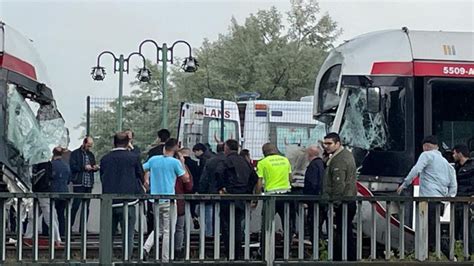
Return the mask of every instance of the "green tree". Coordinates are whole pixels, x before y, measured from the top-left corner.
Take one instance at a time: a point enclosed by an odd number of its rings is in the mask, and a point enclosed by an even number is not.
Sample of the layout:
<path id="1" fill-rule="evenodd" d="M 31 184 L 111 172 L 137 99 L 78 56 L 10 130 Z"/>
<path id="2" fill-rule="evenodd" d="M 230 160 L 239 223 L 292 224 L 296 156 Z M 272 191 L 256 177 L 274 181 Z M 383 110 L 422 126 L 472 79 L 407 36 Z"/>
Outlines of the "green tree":
<path id="1" fill-rule="evenodd" d="M 291 9 L 286 15 L 286 23 L 283 21 L 285 17 L 274 7 L 267 10 L 261 10 L 249 16 L 241 26 L 233 17 L 228 33 L 219 35 L 216 41 L 212 42 L 205 39 L 202 46 L 195 52 L 200 64 L 200 70 L 192 75 L 174 71 L 172 75 L 172 81 L 180 98 L 185 101 L 200 102 L 206 97 L 233 99 L 236 94 L 249 91 L 255 91 L 261 93 L 261 99 L 280 99 L 295 100 L 302 96 L 313 94 L 314 83 L 317 72 L 333 43 L 342 31 L 328 14 L 321 15 L 319 5 L 316 0 L 291 0 Z"/>

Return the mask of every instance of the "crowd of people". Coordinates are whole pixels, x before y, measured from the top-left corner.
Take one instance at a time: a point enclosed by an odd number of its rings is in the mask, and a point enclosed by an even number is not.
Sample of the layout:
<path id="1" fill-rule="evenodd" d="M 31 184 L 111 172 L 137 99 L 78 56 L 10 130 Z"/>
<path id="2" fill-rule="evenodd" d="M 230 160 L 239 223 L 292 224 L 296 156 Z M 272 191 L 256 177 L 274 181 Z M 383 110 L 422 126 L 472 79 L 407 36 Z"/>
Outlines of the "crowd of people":
<path id="1" fill-rule="evenodd" d="M 207 145 L 199 143 L 191 147 L 180 148 L 176 139 L 172 138 L 168 129 L 158 131 L 157 141 L 144 152 L 134 146 L 132 130 L 116 133 L 113 138 L 114 147 L 97 162 L 92 150 L 93 138 L 89 136 L 84 139 L 81 147 L 69 153 L 65 148 L 54 147 L 51 161 L 35 165 L 32 183 L 34 192 L 69 192 L 68 185 L 72 182 L 73 192 L 82 193 L 92 193 L 95 173 L 99 171 L 102 187 L 102 193 L 168 195 L 197 193 L 204 194 L 278 194 L 282 195 L 299 194 L 336 198 L 357 196 L 356 175 L 356 163 L 350 150 L 344 147 L 337 133 L 328 133 L 322 141 L 306 147 L 305 152 L 308 163 L 304 174 L 299 182 L 293 173 L 289 159 L 272 143 L 266 143 L 261 147 L 264 157 L 254 165 L 248 150 L 241 150 L 238 141 L 231 139 L 217 145 L 215 154 Z M 420 176 L 420 196 L 441 197 L 472 196 L 474 165 L 466 145 L 456 145 L 453 150 L 453 157 L 456 163 L 454 169 L 439 152 L 438 141 L 434 135 L 423 139 L 423 152 L 415 165 L 398 189 L 399 193 L 410 185 L 416 176 Z M 157 238 L 161 239 L 161 260 L 167 262 L 172 247 L 176 258 L 184 257 L 185 222 L 190 222 L 196 230 L 204 226 L 205 238 L 214 239 L 214 223 L 213 202 L 206 202 L 190 201 L 192 221 L 185 220 L 184 201 L 159 198 L 158 203 L 148 200 L 144 211 L 147 218 L 147 237 L 143 248 L 146 259 L 151 252 Z M 347 260 L 356 260 L 356 243 L 353 232 L 353 219 L 357 210 L 356 202 L 347 202 L 347 219 L 343 220 L 343 207 L 340 201 L 334 201 L 334 260 L 342 260 L 343 222 L 347 225 Z M 134 238 L 138 200 L 113 200 L 112 227 L 113 235 L 117 235 L 119 226 L 123 232 L 124 202 L 128 201 L 128 239 L 128 255 L 134 254 Z M 56 244 L 60 245 L 65 229 L 64 217 L 66 205 L 65 200 L 55 200 L 55 211 L 52 222 L 49 218 L 49 199 L 39 199 L 39 205 L 46 224 L 52 225 Z M 235 259 L 242 259 L 243 220 L 245 215 L 245 201 L 234 201 L 234 248 Z M 230 257 L 230 203 L 222 200 L 220 210 L 220 222 L 225 256 Z M 292 235 L 296 233 L 295 219 L 298 209 L 295 203 L 290 208 L 289 225 L 285 226 L 284 201 L 276 201 L 275 212 L 281 218 L 283 228 L 289 227 Z M 429 203 L 429 248 L 434 247 L 435 213 L 436 204 Z M 312 242 L 313 230 L 321 230 L 328 213 L 324 206 L 320 206 L 318 227 L 308 226 Z M 72 205 L 72 225 L 81 204 L 85 203 L 86 222 L 89 214 L 89 203 L 76 198 Z M 462 216 L 463 209 L 456 207 L 456 236 L 461 240 Z M 314 221 L 313 203 L 306 201 L 308 225 L 312 225 Z M 26 243 L 31 244 L 32 223 L 28 223 L 24 238 Z M 198 205 L 204 206 L 204 219 L 198 219 Z M 170 232 L 174 232 L 174 247 L 169 246 Z M 159 212 L 158 221 L 154 220 L 154 211 Z M 157 221 L 161 228 L 155 228 Z"/>

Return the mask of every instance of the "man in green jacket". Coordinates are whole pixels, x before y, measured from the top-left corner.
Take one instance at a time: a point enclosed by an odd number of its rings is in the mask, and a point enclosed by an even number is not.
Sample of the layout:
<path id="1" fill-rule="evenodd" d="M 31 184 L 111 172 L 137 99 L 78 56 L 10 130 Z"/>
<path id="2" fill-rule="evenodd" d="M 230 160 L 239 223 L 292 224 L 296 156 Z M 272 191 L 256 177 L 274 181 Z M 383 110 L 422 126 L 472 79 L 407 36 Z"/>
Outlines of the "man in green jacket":
<path id="1" fill-rule="evenodd" d="M 323 180 L 323 196 L 334 198 L 357 195 L 356 180 L 356 167 L 354 158 L 351 152 L 342 146 L 339 135 L 333 132 L 326 135 L 323 144 L 325 149 L 329 156 Z M 343 208 L 340 201 L 334 201 L 334 219 L 336 226 L 334 241 L 334 260 L 342 260 L 342 236 L 343 214 Z M 350 261 L 356 261 L 356 242 L 353 235 L 353 230 L 352 221 L 355 215 L 357 207 L 356 202 L 349 202 L 347 205 L 347 220 L 345 221 L 347 225 L 347 259 Z"/>

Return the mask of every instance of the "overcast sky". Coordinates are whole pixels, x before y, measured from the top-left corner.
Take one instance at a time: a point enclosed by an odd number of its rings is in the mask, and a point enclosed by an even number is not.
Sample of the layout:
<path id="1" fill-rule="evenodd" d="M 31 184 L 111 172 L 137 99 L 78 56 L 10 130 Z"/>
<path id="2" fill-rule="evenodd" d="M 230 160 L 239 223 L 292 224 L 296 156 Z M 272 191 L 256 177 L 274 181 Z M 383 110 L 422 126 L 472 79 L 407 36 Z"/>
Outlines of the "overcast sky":
<path id="1" fill-rule="evenodd" d="M 118 75 L 112 75 L 112 59 L 104 57 L 103 64 L 109 71 L 104 82 L 94 82 L 90 76 L 91 67 L 95 65 L 97 55 L 104 50 L 109 50 L 117 54 L 123 53 L 127 55 L 136 49 L 142 40 L 152 38 L 160 44 L 164 42 L 170 44 L 179 39 L 187 40 L 193 47 L 199 47 L 205 37 L 214 41 L 220 33 L 226 33 L 232 16 L 241 22 L 251 13 L 274 6 L 284 13 L 290 9 L 290 1 L 242 1 L 232 0 L 210 1 L 77 1 L 66 0 L 58 1 L 44 1 L 0 0 L 0 19 L 33 40 L 47 68 L 54 95 L 71 131 L 71 149 L 76 148 L 80 144 L 81 130 L 74 128 L 80 123 L 85 111 L 86 96 L 101 97 L 116 97 L 118 93 Z M 327 12 L 337 21 L 344 31 L 337 43 L 367 32 L 384 29 L 396 29 L 406 26 L 410 29 L 425 30 L 474 31 L 474 1 L 407 1 L 333 1 L 320 1 L 322 12 Z M 125 76 L 124 91 L 127 95 L 131 90 L 128 82 L 133 80 L 135 73 Z M 186 48 L 180 47 L 175 49 L 175 55 L 182 57 L 186 55 Z M 148 46 L 144 53 L 149 59 L 155 58 L 155 52 Z M 140 63 L 132 60 L 132 66 Z"/>

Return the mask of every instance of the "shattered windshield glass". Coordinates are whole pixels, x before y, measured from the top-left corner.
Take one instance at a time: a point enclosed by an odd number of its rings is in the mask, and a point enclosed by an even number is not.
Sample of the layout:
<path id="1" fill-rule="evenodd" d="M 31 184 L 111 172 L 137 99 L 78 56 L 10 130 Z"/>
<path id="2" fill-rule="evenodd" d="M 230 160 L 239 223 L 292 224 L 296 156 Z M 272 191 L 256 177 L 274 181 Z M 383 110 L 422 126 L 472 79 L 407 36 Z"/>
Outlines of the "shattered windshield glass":
<path id="1" fill-rule="evenodd" d="M 42 134 L 51 151 L 54 147 L 59 146 L 64 147 L 68 147 L 69 141 L 69 134 L 68 130 L 65 126 L 65 122 L 62 116 L 56 107 L 55 102 L 50 103 L 52 104 L 42 105 L 39 109 L 37 115 Z"/>
<path id="2" fill-rule="evenodd" d="M 69 139 L 64 120 L 53 104 L 47 105 L 41 105 L 38 110 L 38 115 L 35 116 L 30 106 L 22 95 L 18 91 L 16 85 L 8 84 L 8 97 L 7 102 L 8 106 L 7 113 L 8 120 L 7 127 L 7 138 L 9 142 L 13 144 L 14 148 L 19 151 L 24 160 L 27 165 L 31 165 L 49 160 L 51 156 L 51 151 L 55 146 L 60 145 L 67 148 Z"/>
<path id="3" fill-rule="evenodd" d="M 340 132 L 343 142 L 353 147 L 357 147 L 366 150 L 385 150 L 400 151 L 405 149 L 405 89 L 397 87 L 381 86 L 381 110 L 376 113 L 369 113 L 367 110 L 367 100 L 366 89 L 362 87 L 358 88 L 345 88 L 349 90 L 344 116 Z"/>

